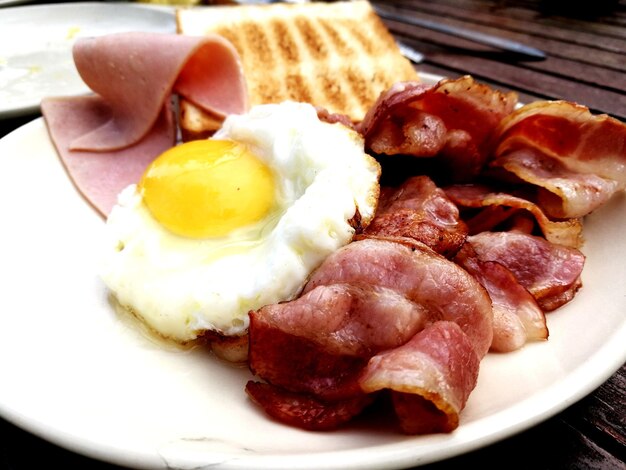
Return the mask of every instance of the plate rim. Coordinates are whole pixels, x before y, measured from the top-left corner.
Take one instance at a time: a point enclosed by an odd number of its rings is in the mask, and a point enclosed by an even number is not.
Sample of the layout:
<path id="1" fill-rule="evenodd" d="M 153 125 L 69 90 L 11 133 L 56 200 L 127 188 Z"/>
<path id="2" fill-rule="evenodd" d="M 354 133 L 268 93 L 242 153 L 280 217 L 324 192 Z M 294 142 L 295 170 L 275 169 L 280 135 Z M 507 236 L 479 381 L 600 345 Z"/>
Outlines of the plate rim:
<path id="1" fill-rule="evenodd" d="M 121 14 L 120 9 L 125 9 L 129 11 L 149 11 L 156 15 L 161 15 L 164 20 L 168 18 L 172 23 L 172 33 L 174 33 L 176 25 L 175 21 L 174 8 L 170 6 L 158 5 L 152 5 L 147 3 L 122 1 L 118 2 L 107 2 L 85 1 L 76 2 L 43 4 L 39 3 L 30 3 L 35 0 L 10 0 L 16 4 L 0 5 L 0 18 L 7 18 L 8 14 L 24 15 L 24 19 L 28 19 L 28 15 L 34 12 L 67 11 L 67 15 L 78 12 L 90 12 L 99 11 L 103 13 L 110 13 Z M 0 103 L 0 119 L 21 117 L 40 112 L 40 99 L 35 98 L 15 106 L 4 106 Z M 80 93 L 88 93 L 88 88 Z M 1 26 L 4 21 L 0 21 Z"/>

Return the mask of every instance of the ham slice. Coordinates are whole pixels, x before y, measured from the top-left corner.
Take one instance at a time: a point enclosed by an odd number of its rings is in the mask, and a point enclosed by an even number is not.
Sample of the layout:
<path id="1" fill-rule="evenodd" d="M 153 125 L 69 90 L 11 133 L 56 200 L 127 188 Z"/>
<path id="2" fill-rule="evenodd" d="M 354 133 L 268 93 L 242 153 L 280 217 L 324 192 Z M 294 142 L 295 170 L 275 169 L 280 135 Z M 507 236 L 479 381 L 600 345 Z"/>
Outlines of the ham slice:
<path id="1" fill-rule="evenodd" d="M 47 126 L 61 160 L 73 182 L 87 201 L 99 212 L 104 215 L 108 214 L 117 201 L 117 194 L 127 186 L 139 181 L 145 169 L 154 158 L 174 144 L 176 131 L 172 115 L 168 107 L 164 107 L 156 123 L 147 135 L 135 145 L 113 152 L 70 151 L 69 147 L 71 141 L 98 126 L 107 114 L 106 109 L 101 113 L 95 112 L 102 103 L 95 96 L 46 99 L 42 104 L 42 111 L 45 117 Z"/>
<path id="2" fill-rule="evenodd" d="M 245 85 L 237 52 L 231 44 L 220 36 L 214 35 L 201 37 L 159 33 L 129 32 L 78 40 L 73 49 L 74 62 L 83 81 L 99 96 L 103 106 L 109 109 L 110 117 L 104 124 L 73 140 L 70 145 L 71 150 L 116 150 L 133 144 L 145 136 L 156 120 L 163 106 L 173 92 L 182 95 L 213 114 L 223 117 L 231 113 L 242 113 L 247 107 Z"/>
<path id="3" fill-rule="evenodd" d="M 219 36 L 192 37 L 172 34 L 130 32 L 77 40 L 73 48 L 74 60 L 78 71 L 87 85 L 95 92 L 91 95 L 65 98 L 55 97 L 43 99 L 41 108 L 51 137 L 72 181 L 89 202 L 103 215 L 108 215 L 118 193 L 131 182 L 136 183 L 148 163 L 165 150 L 174 144 L 176 131 L 171 109 L 171 94 L 178 93 L 217 116 L 244 112 L 247 108 L 247 95 L 245 82 L 237 53 L 231 44 Z"/>

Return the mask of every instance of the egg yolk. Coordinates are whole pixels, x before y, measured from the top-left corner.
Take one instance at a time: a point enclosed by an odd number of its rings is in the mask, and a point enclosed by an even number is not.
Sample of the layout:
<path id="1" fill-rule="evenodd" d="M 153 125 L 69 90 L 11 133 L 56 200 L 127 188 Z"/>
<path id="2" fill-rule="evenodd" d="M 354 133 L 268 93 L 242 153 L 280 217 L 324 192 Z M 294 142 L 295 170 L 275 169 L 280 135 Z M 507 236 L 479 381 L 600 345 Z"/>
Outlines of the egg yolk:
<path id="1" fill-rule="evenodd" d="M 243 145 L 232 141 L 208 139 L 188 142 L 169 149 L 155 159 L 145 172 L 139 185 L 143 200 L 154 218 L 167 229 L 179 235 L 192 238 L 205 238 L 225 236 L 235 229 L 262 220 L 274 203 L 274 180 L 270 169 Z"/>

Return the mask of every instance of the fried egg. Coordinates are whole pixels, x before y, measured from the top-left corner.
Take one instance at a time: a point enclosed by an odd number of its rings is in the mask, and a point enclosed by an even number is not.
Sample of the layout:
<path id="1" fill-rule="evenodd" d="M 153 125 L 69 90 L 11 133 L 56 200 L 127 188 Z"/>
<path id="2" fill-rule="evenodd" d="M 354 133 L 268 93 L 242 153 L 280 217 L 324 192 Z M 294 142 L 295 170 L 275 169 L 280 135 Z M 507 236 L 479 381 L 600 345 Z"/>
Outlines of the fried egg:
<path id="1" fill-rule="evenodd" d="M 246 114 L 229 116 L 219 131 L 210 139 L 179 144 L 158 157 L 145 172 L 141 181 L 124 189 L 107 220 L 101 277 L 118 302 L 162 336 L 184 343 L 192 341 L 207 330 L 232 337 L 245 334 L 249 325 L 248 312 L 264 305 L 292 299 L 298 294 L 309 275 L 328 255 L 351 241 L 355 232 L 354 219 L 366 224 L 373 217 L 378 199 L 380 167 L 376 160 L 365 153 L 361 135 L 343 125 L 319 121 L 315 107 L 305 103 L 285 102 L 254 107 Z"/>

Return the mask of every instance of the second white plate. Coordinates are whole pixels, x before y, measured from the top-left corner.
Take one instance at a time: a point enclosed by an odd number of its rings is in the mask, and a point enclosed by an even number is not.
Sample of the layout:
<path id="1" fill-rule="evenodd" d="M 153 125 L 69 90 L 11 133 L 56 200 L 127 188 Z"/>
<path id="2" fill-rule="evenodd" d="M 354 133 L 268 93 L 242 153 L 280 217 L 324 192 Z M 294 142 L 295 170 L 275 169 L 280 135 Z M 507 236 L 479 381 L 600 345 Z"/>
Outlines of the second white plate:
<path id="1" fill-rule="evenodd" d="M 43 97 L 87 93 L 88 89 L 81 79 L 74 65 L 71 52 L 73 44 L 77 38 L 129 31 L 142 31 L 172 33 L 176 31 L 175 16 L 171 10 L 124 3 L 107 3 L 86 2 L 48 5 L 34 5 L 3 8 L 0 15 L 0 118 L 36 112 Z"/>

